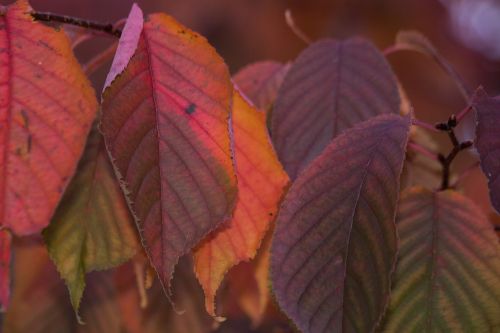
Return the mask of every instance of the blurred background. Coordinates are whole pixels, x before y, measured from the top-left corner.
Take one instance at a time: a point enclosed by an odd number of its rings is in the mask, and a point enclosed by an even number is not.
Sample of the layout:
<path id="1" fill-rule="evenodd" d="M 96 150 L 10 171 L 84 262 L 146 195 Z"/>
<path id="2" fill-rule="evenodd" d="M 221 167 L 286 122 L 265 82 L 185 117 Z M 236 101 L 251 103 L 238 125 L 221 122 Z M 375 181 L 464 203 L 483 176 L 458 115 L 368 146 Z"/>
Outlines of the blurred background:
<path id="1" fill-rule="evenodd" d="M 500 1 L 490 0 L 268 0 L 135 0 L 145 13 L 166 12 L 185 25 L 205 36 L 224 58 L 233 74 L 245 65 L 262 60 L 292 61 L 306 45 L 294 35 L 285 23 L 284 15 L 285 9 L 290 9 L 297 25 L 313 40 L 327 37 L 342 38 L 359 35 L 369 38 L 381 49 L 391 46 L 398 30 L 416 29 L 426 35 L 440 52 L 456 69 L 473 90 L 481 84 L 491 96 L 500 95 Z M 451 113 L 457 113 L 465 107 L 465 102 L 448 76 L 430 59 L 414 52 L 398 52 L 388 57 L 412 104 L 418 118 L 431 123 L 446 120 Z M 38 11 L 47 11 L 112 24 L 127 15 L 134 0 L 30 0 L 32 7 Z M 493 222 L 500 223 L 498 216 L 490 211 L 485 179 L 477 168 L 462 182 L 462 190 L 481 206 Z M 83 63 L 111 43 L 113 38 L 99 37 L 79 45 L 76 51 L 77 56 Z M 270 319 L 261 326 L 260 332 L 287 332 L 292 330 L 285 319 L 271 309 Z M 248 320 L 241 315 L 242 320 L 221 325 L 221 331 L 228 332 L 252 331 Z M 93 85 L 100 91 L 109 66 L 108 64 L 92 75 Z M 458 160 L 464 163 L 456 169 L 464 168 L 475 159 L 473 153 Z M 442 137 L 436 137 L 444 154 L 450 146 Z M 18 241 L 18 246 L 23 249 L 35 247 L 37 251 L 44 251 L 32 244 L 28 245 Z M 473 133 L 465 127 L 462 134 L 471 138 Z M 0 4 L 8 4 L 14 1 L 0 0 Z M 19 250 L 28 257 L 28 250 Z M 73 316 L 66 308 L 66 316 Z"/>

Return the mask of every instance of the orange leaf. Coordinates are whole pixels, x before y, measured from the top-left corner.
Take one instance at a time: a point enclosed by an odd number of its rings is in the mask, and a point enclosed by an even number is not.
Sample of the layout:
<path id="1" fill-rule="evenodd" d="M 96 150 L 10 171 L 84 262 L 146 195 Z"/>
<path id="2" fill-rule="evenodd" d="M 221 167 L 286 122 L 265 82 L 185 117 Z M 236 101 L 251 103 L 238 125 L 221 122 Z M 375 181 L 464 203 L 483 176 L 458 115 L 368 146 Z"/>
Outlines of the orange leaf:
<path id="1" fill-rule="evenodd" d="M 206 235 L 232 216 L 236 199 L 236 180 L 231 155 L 229 131 L 229 114 L 231 110 L 232 88 L 227 66 L 205 39 L 176 22 L 173 18 L 163 14 L 150 15 L 144 24 L 137 47 L 126 68 L 104 92 L 102 123 L 101 128 L 115 167 L 123 181 L 123 186 L 141 233 L 147 253 L 160 278 L 164 288 L 169 289 L 174 268 L 180 256 L 188 252 Z"/>
<path id="2" fill-rule="evenodd" d="M 215 310 L 214 299 L 218 288 L 228 270 L 239 262 L 253 258 L 271 222 L 275 217 L 280 199 L 288 182 L 288 178 L 278 160 L 269 139 L 265 123 L 265 115 L 253 108 L 241 97 L 239 93 L 235 93 L 233 97 L 233 119 L 235 154 L 238 183 L 238 200 L 233 219 L 222 229 L 216 231 L 208 238 L 194 251 L 195 259 L 195 270 L 198 278 L 205 292 L 205 300 L 207 311 L 215 317 Z"/>
<path id="3" fill-rule="evenodd" d="M 74 172 L 97 108 L 97 102 L 93 91 L 73 54 L 67 36 L 62 32 L 33 21 L 29 13 L 31 9 L 26 1 L 19 1 L 8 7 L 0 6 L 0 225 L 12 229 L 16 235 L 25 235 L 37 232 L 47 225 L 68 182 Z"/>

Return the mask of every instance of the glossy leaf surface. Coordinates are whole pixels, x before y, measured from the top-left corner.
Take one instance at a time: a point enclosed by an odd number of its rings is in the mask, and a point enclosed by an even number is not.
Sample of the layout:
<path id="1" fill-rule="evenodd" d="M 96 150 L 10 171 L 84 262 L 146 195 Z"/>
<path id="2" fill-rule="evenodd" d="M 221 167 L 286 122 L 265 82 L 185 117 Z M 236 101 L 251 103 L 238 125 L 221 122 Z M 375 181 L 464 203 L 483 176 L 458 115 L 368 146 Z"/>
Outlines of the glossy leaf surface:
<path id="1" fill-rule="evenodd" d="M 106 151 L 103 138 L 95 128 L 90 134 L 84 154 L 78 168 L 77 174 L 68 187 L 51 224 L 44 232 L 44 237 L 51 257 L 55 263 L 59 272 L 68 286 L 73 306 L 77 311 L 84 290 L 86 273 L 95 270 L 101 270 L 113 267 L 131 258 L 138 248 L 138 239 L 133 221 Z"/>
<path id="2" fill-rule="evenodd" d="M 400 201 L 397 224 L 401 247 L 398 256 L 398 262 L 394 280 L 390 306 L 385 321 L 383 332 L 496 332 L 500 327 L 500 246 L 490 223 L 480 210 L 468 199 L 454 191 L 434 192 L 417 187 L 407 190 Z"/>
<path id="3" fill-rule="evenodd" d="M 93 90 L 73 54 L 67 37 L 63 32 L 34 21 L 29 14 L 30 9 L 26 1 L 19 1 L 8 7 L 0 6 L 0 225 L 8 228 L 18 235 L 25 235 L 38 232 L 48 224 L 67 184 L 73 174 L 84 147 L 86 137 L 97 109 L 97 103 Z"/>
<path id="4" fill-rule="evenodd" d="M 410 118 L 393 115 L 381 115 L 360 124 L 338 136 L 317 159 L 313 161 L 295 181 L 284 200 L 277 221 L 271 252 L 271 277 L 274 291 L 280 306 L 303 332 L 370 332 L 376 327 L 387 305 L 390 289 L 390 278 L 394 268 L 397 248 L 395 218 L 401 172 L 409 133 Z"/>
<path id="5" fill-rule="evenodd" d="M 103 96 L 103 112 L 101 128 L 115 167 L 123 182 L 123 187 L 139 227 L 148 255 L 159 275 L 165 289 L 169 289 L 170 282 L 175 265 L 179 257 L 188 252 L 208 233 L 232 217 L 237 195 L 236 181 L 231 152 L 228 120 L 231 109 L 232 86 L 226 65 L 204 38 L 182 26 L 169 16 L 162 14 L 153 14 L 146 21 L 137 48 L 125 71 L 114 80 Z"/>
<path id="6" fill-rule="evenodd" d="M 288 72 L 278 94 L 272 114 L 272 126 L 273 140 L 279 157 L 291 179 L 295 179 L 298 173 L 306 167 L 313 159 L 319 155 L 332 139 L 344 130 L 354 125 L 377 115 L 389 113 L 399 114 L 400 104 L 397 82 L 384 56 L 369 42 L 363 39 L 356 38 L 343 41 L 327 39 L 313 43 L 299 55 Z"/>
<path id="7" fill-rule="evenodd" d="M 291 66 L 290 64 L 284 64 L 273 61 L 263 61 L 251 64 L 241 69 L 234 75 L 233 79 L 241 92 L 253 102 L 255 106 L 262 110 L 266 111 L 270 110 L 277 96 L 278 91 L 287 73 Z"/>
<path id="8" fill-rule="evenodd" d="M 7 308 L 9 304 L 10 298 L 10 274 L 11 256 L 12 258 L 11 249 L 11 241 L 12 243 L 11 234 L 7 230 L 3 229 L 0 232 L 0 312 L 4 312 Z"/>
<path id="9" fill-rule="evenodd" d="M 195 251 L 195 270 L 198 278 L 204 289 L 206 297 L 206 306 L 209 313 L 215 316 L 214 299 L 218 288 L 228 270 L 239 262 L 248 260 L 254 257 L 270 224 L 276 217 L 279 202 L 288 183 L 288 178 L 277 158 L 267 133 L 265 115 L 249 105 L 239 94 L 235 93 L 233 99 L 233 130 L 235 155 L 238 184 L 238 202 L 232 219 L 220 229 L 212 233 Z"/>
<path id="10" fill-rule="evenodd" d="M 488 180 L 488 185 L 490 193 L 490 197 L 492 205 L 500 215 L 500 99 L 488 97 L 484 90 L 480 88 L 476 93 L 473 102 L 473 106 L 476 111 L 476 131 L 475 146 L 479 154 L 481 167 Z"/>

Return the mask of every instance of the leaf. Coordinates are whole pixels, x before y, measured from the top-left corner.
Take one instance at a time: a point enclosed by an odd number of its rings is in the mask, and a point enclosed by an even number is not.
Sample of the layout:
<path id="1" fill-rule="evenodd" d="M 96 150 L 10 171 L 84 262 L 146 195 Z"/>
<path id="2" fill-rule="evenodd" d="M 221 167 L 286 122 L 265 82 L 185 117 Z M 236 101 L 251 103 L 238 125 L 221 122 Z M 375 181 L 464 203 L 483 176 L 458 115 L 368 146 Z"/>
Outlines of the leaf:
<path id="1" fill-rule="evenodd" d="M 10 275 L 11 253 L 11 235 L 8 230 L 0 229 L 0 313 L 5 311 L 8 307 L 10 299 Z M 0 322 L 1 325 L 1 319 Z"/>
<path id="2" fill-rule="evenodd" d="M 38 232 L 48 224 L 67 184 L 73 174 L 84 147 L 86 137 L 97 110 L 97 102 L 93 91 L 72 52 L 68 39 L 63 32 L 33 21 L 29 13 L 31 9 L 26 1 L 19 1 L 8 7 L 0 6 L 0 77 L 3 84 L 0 88 L 0 226 L 11 229 L 15 235 L 26 235 Z"/>
<path id="3" fill-rule="evenodd" d="M 271 251 L 271 277 L 274 292 L 280 306 L 303 332 L 372 332 L 380 319 L 388 302 L 391 275 L 395 264 L 397 245 L 395 223 L 396 204 L 399 190 L 399 180 L 405 155 L 405 149 L 409 134 L 410 118 L 393 115 L 381 115 L 360 124 L 338 136 L 310 166 L 295 181 L 284 200 L 277 221 Z"/>
<path id="4" fill-rule="evenodd" d="M 500 247 L 490 224 L 479 208 L 468 199 L 454 191 L 434 192 L 417 187 L 408 190 L 402 197 L 398 214 L 397 225 L 401 245 L 390 304 L 384 328 L 384 332 L 496 332 L 500 327 Z"/>
<path id="5" fill-rule="evenodd" d="M 236 300 L 240 307 L 251 319 L 253 328 L 257 328 L 261 323 L 265 314 L 266 309 L 268 308 L 270 296 L 269 291 L 269 269 L 271 238 L 274 228 L 271 228 L 266 235 L 261 245 L 255 258 L 249 262 L 242 262 L 229 272 L 228 279 L 230 297 Z"/>
<path id="6" fill-rule="evenodd" d="M 402 176 L 401 187 L 403 189 L 417 185 L 420 185 L 430 189 L 435 189 L 439 188 L 441 181 L 442 166 L 438 161 L 429 159 L 428 157 L 409 149 L 403 170 Z M 427 148 L 431 151 L 438 151 L 439 149 L 438 145 L 425 129 L 416 126 L 411 128 L 410 140 L 419 144 Z M 454 175 L 452 171 L 450 175 Z"/>
<path id="7" fill-rule="evenodd" d="M 124 71 L 135 51 L 139 42 L 139 41 L 143 27 L 143 13 L 139 6 L 134 2 L 123 30 L 111 67 L 104 84 L 103 91 L 107 88 L 118 75 Z"/>
<path id="8" fill-rule="evenodd" d="M 233 80 L 243 94 L 253 102 L 255 106 L 264 111 L 269 111 L 277 96 L 278 91 L 283 81 L 286 74 L 291 66 L 289 63 L 285 64 L 273 61 L 262 61 L 248 65 L 241 69 L 233 76 Z"/>
<path id="9" fill-rule="evenodd" d="M 476 132 L 475 145 L 479 153 L 481 169 L 488 179 L 488 184 L 492 206 L 500 215 L 500 123 L 500 99 L 490 98 L 482 88 L 479 88 L 474 97 L 473 102 L 473 106 L 476 111 Z"/>
<path id="10" fill-rule="evenodd" d="M 470 93 L 470 89 L 461 77 L 450 64 L 438 51 L 426 37 L 418 31 L 410 30 L 405 30 L 397 32 L 395 46 L 395 50 L 407 50 L 419 52 L 433 59 L 450 76 L 466 101 L 468 101 Z"/>
<path id="11" fill-rule="evenodd" d="M 233 218 L 222 228 L 216 231 L 200 244 L 194 252 L 196 274 L 205 292 L 206 298 L 206 307 L 208 312 L 215 317 L 215 309 L 214 300 L 216 292 L 226 273 L 230 268 L 242 261 L 247 261 L 254 257 L 271 223 L 275 218 L 279 202 L 288 183 L 288 178 L 277 158 L 268 136 L 264 115 L 252 107 L 236 92 L 233 97 L 233 121 L 234 145 L 238 184 L 238 200 Z"/>
<path id="12" fill-rule="evenodd" d="M 138 247 L 136 232 L 133 225 L 133 221 L 109 160 L 102 137 L 96 128 L 90 134 L 84 154 L 79 164 L 77 174 L 70 184 L 57 210 L 52 222 L 44 232 L 44 237 L 51 257 L 68 287 L 73 307 L 77 312 L 85 284 L 85 274 L 91 271 L 106 269 L 116 266 L 129 259 L 134 255 Z"/>
<path id="13" fill-rule="evenodd" d="M 343 41 L 327 39 L 313 43 L 299 55 L 287 74 L 278 94 L 272 114 L 272 125 L 273 141 L 279 157 L 291 179 L 295 179 L 300 171 L 304 169 L 329 143 L 332 139 L 344 130 L 358 123 L 380 114 L 391 113 L 400 114 L 400 101 L 398 93 L 398 85 L 396 79 L 383 55 L 369 42 L 363 39 L 356 38 Z"/>
<path id="14" fill-rule="evenodd" d="M 232 86 L 226 65 L 204 38 L 182 26 L 169 16 L 162 14 L 154 14 L 145 22 L 137 48 L 126 69 L 118 76 L 104 93 L 102 107 L 103 111 L 101 128 L 116 170 L 123 182 L 123 186 L 140 231 L 146 251 L 167 292 L 175 265 L 179 257 L 187 253 L 211 231 L 231 218 L 236 202 L 237 190 L 230 143 L 228 118 L 231 110 Z"/>

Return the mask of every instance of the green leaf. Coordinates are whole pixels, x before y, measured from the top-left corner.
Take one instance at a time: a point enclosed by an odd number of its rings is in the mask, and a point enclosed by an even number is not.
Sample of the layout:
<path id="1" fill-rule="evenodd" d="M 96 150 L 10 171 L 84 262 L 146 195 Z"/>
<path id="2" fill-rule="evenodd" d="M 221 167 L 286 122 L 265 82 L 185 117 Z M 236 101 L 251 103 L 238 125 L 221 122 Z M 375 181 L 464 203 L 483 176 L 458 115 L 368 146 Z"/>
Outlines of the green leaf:
<path id="1" fill-rule="evenodd" d="M 70 184 L 57 210 L 52 222 L 44 232 L 44 237 L 48 247 L 49 253 L 57 268 L 68 287 L 73 307 L 77 312 L 85 284 L 85 273 L 95 270 L 106 269 L 117 265 L 131 258 L 135 253 L 138 246 L 137 237 L 127 205 L 115 176 L 105 148 L 104 141 L 98 131 L 94 129 L 90 134 L 84 154 L 78 168 L 77 174 Z"/>
<path id="2" fill-rule="evenodd" d="M 417 187 L 410 189 L 404 194 L 400 203 L 397 225 L 401 245 L 389 308 L 383 332 L 498 332 L 500 328 L 500 247 L 490 223 L 478 208 L 468 199 L 454 191 L 434 192 Z"/>

